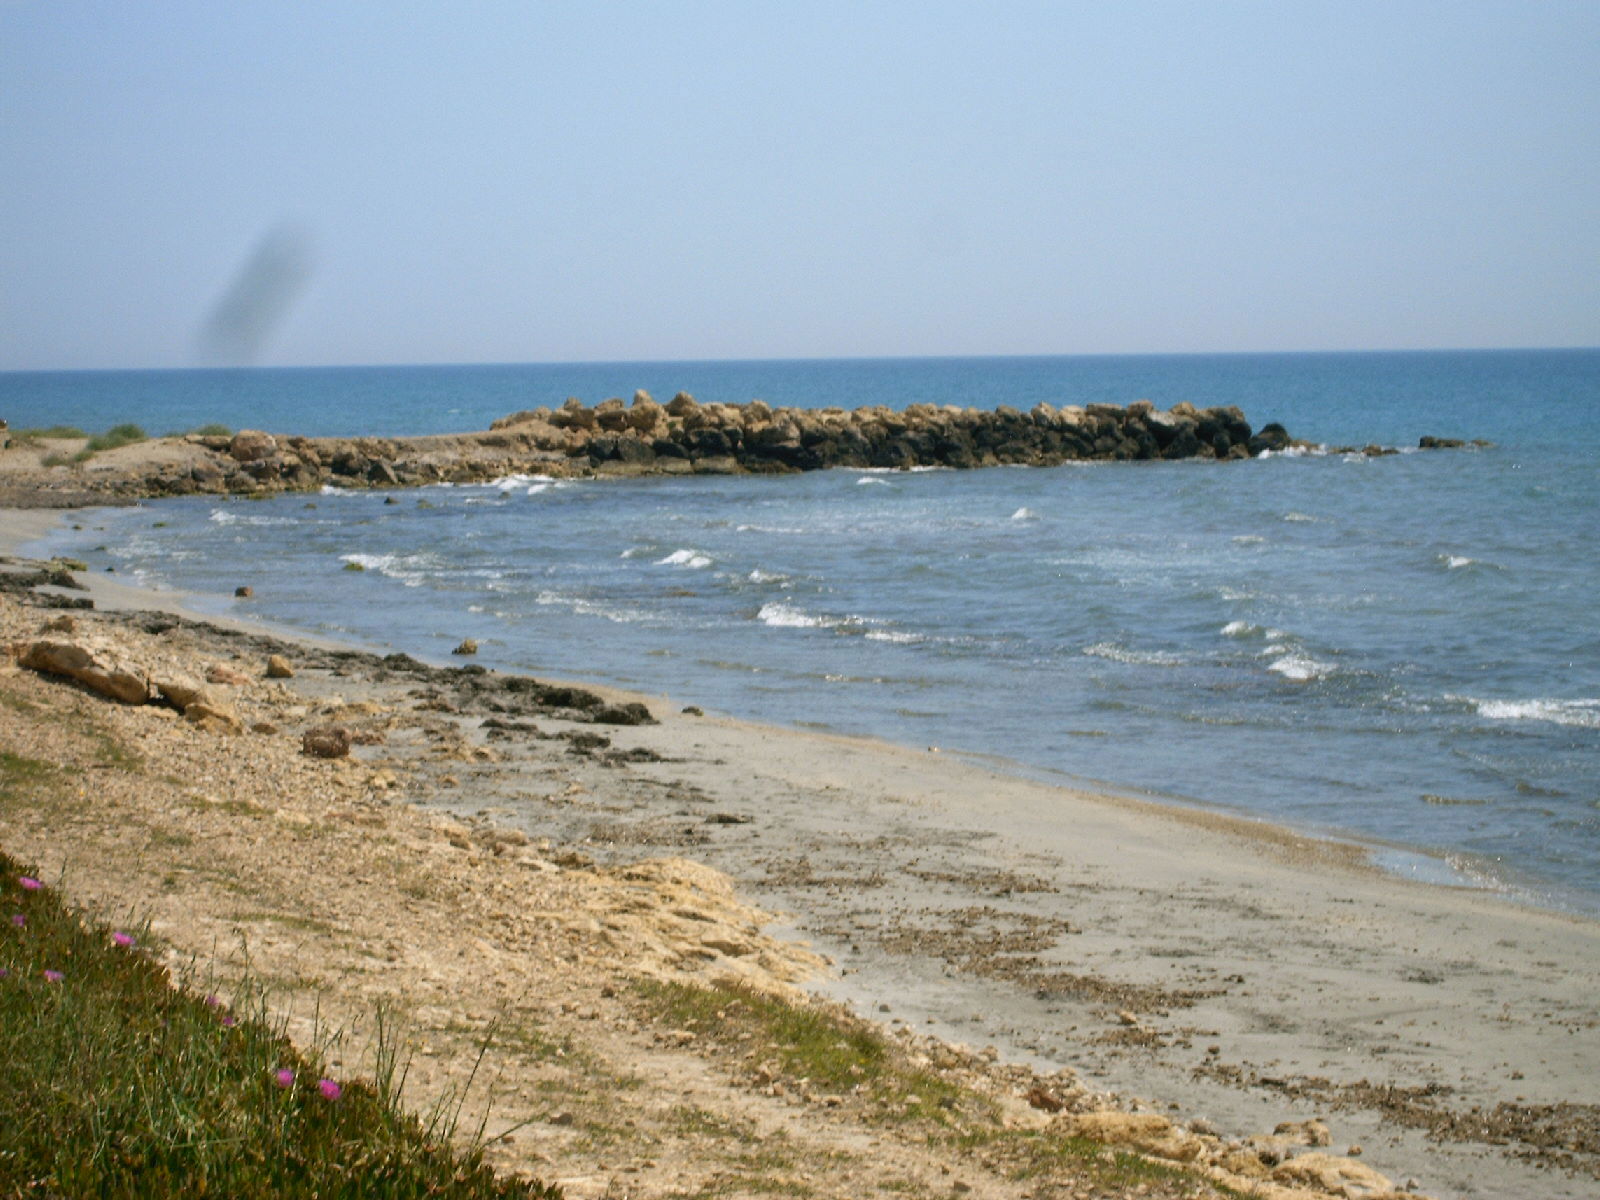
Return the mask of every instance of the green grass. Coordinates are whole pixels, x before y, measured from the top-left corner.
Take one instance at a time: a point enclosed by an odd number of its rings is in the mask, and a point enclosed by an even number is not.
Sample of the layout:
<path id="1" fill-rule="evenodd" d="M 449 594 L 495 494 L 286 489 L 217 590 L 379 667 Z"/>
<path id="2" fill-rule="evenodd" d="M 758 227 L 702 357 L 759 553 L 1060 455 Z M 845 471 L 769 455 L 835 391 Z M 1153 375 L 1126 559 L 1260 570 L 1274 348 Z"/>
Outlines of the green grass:
<path id="1" fill-rule="evenodd" d="M 339 1081 L 336 1097 L 323 1092 L 324 1066 L 317 1051 L 296 1048 L 269 1016 L 266 997 L 246 984 L 228 1005 L 173 983 L 165 968 L 136 946 L 115 945 L 111 930 L 63 904 L 52 887 L 24 888 L 25 867 L 0 852 L 0 1112 L 0 1195 L 390 1197 L 557 1197 L 560 1191 L 536 1182 L 497 1178 L 482 1161 L 482 1134 L 463 1151 L 450 1145 L 459 1111 L 441 1103 L 421 1122 L 398 1105 L 405 1072 L 396 1057 L 393 1025 L 380 1012 L 375 1079 Z M 6 754 L 0 761 L 4 777 L 37 775 L 46 765 Z M 147 931 L 128 930 L 140 942 Z"/>
<path id="2" fill-rule="evenodd" d="M 662 1020 L 686 1030 L 755 1051 L 757 1060 L 775 1065 L 784 1082 L 823 1094 L 859 1096 L 871 1101 L 892 1120 L 929 1119 L 941 1125 L 988 1113 L 989 1102 L 961 1090 L 938 1075 L 910 1065 L 875 1026 L 832 1008 L 796 1003 L 729 982 L 704 986 L 646 980 L 637 986 L 645 1002 Z"/>
<path id="3" fill-rule="evenodd" d="M 147 440 L 148 436 L 140 426 L 130 423 L 124 423 L 113 427 L 103 433 L 91 436 L 83 449 L 73 456 L 73 462 L 84 462 L 98 452 L 114 449 Z"/>
<path id="4" fill-rule="evenodd" d="M 32 445 L 42 440 L 81 439 L 89 436 L 85 431 L 76 427 L 63 425 L 20 429 L 13 432 L 13 443 L 21 445 Z"/>

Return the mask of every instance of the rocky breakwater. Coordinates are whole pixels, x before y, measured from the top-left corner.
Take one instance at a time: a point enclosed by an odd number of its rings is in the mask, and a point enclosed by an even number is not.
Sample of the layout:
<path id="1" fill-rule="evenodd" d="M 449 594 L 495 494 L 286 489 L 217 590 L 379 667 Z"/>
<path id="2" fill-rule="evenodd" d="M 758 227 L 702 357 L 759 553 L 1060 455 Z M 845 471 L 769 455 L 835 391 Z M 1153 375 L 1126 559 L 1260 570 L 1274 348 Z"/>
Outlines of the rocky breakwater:
<path id="1" fill-rule="evenodd" d="M 503 418 L 485 432 L 405 438 L 307 438 L 248 430 L 229 436 L 192 436 L 146 442 L 7 481 L 39 492 L 70 491 L 87 503 L 108 495 L 240 494 L 313 490 L 324 485 L 385 488 L 446 482 L 480 482 L 512 474 L 599 475 L 782 473 L 828 468 L 980 467 L 1007 464 L 1047 466 L 1079 460 L 1242 459 L 1295 444 L 1281 425 L 1269 424 L 1256 432 L 1237 407 L 1196 408 L 1184 402 L 1162 412 L 1149 403 L 1057 407 L 1042 403 L 1025 412 L 1004 405 L 992 411 L 917 403 L 900 412 L 881 406 L 851 410 L 772 407 L 757 399 L 746 404 L 699 403 L 683 392 L 664 405 L 640 390 L 630 404 L 614 397 L 591 407 L 574 398 L 559 408 L 540 408 Z"/>
<path id="2" fill-rule="evenodd" d="M 615 398 L 591 408 L 571 399 L 560 409 L 535 409 L 496 421 L 493 430 L 532 433 L 541 445 L 560 446 L 570 458 L 587 458 L 589 469 L 604 473 L 772 473 L 830 468 L 980 467 L 1007 464 L 1050 466 L 1074 460 L 1239 459 L 1292 444 L 1282 426 L 1268 425 L 1257 434 L 1237 407 L 1197 409 L 1185 402 L 1163 412 L 1146 400 L 1127 405 L 1054 406 L 1042 403 L 1026 412 L 1004 405 L 992 411 L 917 403 L 900 412 L 881 406 L 853 409 L 773 408 L 758 399 L 744 405 L 700 404 L 683 392 L 664 406 L 639 391 L 630 406 Z"/>

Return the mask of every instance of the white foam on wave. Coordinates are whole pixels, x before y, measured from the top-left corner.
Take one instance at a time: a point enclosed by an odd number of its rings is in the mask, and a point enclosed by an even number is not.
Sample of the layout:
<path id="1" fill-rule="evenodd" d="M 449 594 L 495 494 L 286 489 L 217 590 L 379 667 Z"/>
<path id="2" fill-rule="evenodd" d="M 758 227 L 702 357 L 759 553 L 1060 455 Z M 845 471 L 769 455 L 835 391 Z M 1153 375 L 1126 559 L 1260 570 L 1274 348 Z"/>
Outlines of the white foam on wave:
<path id="1" fill-rule="evenodd" d="M 1251 545 L 1264 544 L 1267 539 L 1259 535 L 1236 535 L 1230 540 L 1237 545 Z"/>
<path id="2" fill-rule="evenodd" d="M 1578 728 L 1600 729 L 1600 699 L 1586 698 L 1568 700 L 1540 698 L 1525 700 L 1489 700 L 1455 696 L 1446 697 L 1473 705 L 1480 716 L 1490 720 L 1515 721 L 1537 721 Z"/>
<path id="3" fill-rule="evenodd" d="M 781 603 L 767 603 L 758 610 L 757 617 L 761 622 L 771 627 L 796 628 L 819 628 L 828 626 L 829 622 L 822 618 L 808 614 L 799 609 Z"/>
<path id="4" fill-rule="evenodd" d="M 906 632 L 883 630 L 872 630 L 865 634 L 866 639 L 876 641 L 899 644 L 914 644 L 927 640 L 921 635 Z"/>
<path id="5" fill-rule="evenodd" d="M 746 577 L 749 582 L 758 584 L 765 583 L 775 583 L 780 584 L 788 582 L 788 576 L 780 573 L 768 572 L 757 568 L 751 570 Z"/>
<path id="6" fill-rule="evenodd" d="M 1315 523 L 1318 519 L 1317 517 L 1296 511 L 1292 511 L 1285 514 L 1281 519 L 1287 523 Z"/>
<path id="7" fill-rule="evenodd" d="M 535 597 L 535 602 L 543 606 L 562 607 L 582 616 L 597 616 L 621 624 L 637 623 L 647 619 L 643 613 L 603 604 L 584 598 L 551 591 L 541 591 Z"/>
<path id="8" fill-rule="evenodd" d="M 1168 652 L 1135 650 L 1112 642 L 1100 642 L 1084 648 L 1081 653 L 1086 656 L 1100 658 L 1130 665 L 1165 666 L 1179 666 L 1185 661 L 1182 657 Z"/>
<path id="9" fill-rule="evenodd" d="M 1280 458 L 1322 457 L 1329 453 L 1327 446 L 1322 444 L 1304 446 L 1292 445 L 1279 450 L 1265 449 L 1257 456 L 1259 459 Z"/>
<path id="10" fill-rule="evenodd" d="M 319 490 L 319 494 L 323 496 L 352 496 L 358 494 L 354 489 L 342 488 L 329 484 L 323 484 Z"/>
<path id="11" fill-rule="evenodd" d="M 856 480 L 856 486 L 872 485 L 885 486 L 892 486 L 888 480 L 871 476 L 864 476 Z"/>
<path id="12" fill-rule="evenodd" d="M 691 549 L 678 549 L 661 559 L 657 560 L 655 565 L 665 565 L 680 566 L 690 569 L 702 569 L 712 565 L 713 559 L 702 551 Z"/>
<path id="13" fill-rule="evenodd" d="M 1284 654 L 1268 665 L 1267 669 L 1295 682 L 1307 682 L 1331 675 L 1337 669 L 1331 664 L 1325 663 L 1300 652 L 1292 651 Z"/>
<path id="14" fill-rule="evenodd" d="M 295 518 L 258 515 L 243 515 L 219 508 L 213 509 L 209 515 L 209 521 L 224 526 L 238 525 L 264 527 L 269 526 L 288 526 L 300 523 Z"/>
<path id="15" fill-rule="evenodd" d="M 351 553 L 340 556 L 340 560 L 400 581 L 406 587 L 419 587 L 426 581 L 429 572 L 425 568 L 430 561 L 424 556 L 416 555 Z"/>
<path id="16" fill-rule="evenodd" d="M 1019 508 L 1011 514 L 1010 520 L 1015 521 L 1031 521 L 1039 519 L 1037 513 L 1030 509 L 1024 506 Z"/>
<path id="17" fill-rule="evenodd" d="M 528 494 L 536 494 L 532 489 L 536 488 L 541 491 L 557 481 L 552 477 L 544 475 L 515 473 L 499 477 L 489 481 L 486 485 L 505 493 L 521 488 L 529 489 Z"/>
<path id="18" fill-rule="evenodd" d="M 1243 620 L 1234 620 L 1227 623 L 1220 631 L 1223 636 L 1230 637 L 1244 637 L 1253 636 L 1262 632 L 1261 627 Z"/>

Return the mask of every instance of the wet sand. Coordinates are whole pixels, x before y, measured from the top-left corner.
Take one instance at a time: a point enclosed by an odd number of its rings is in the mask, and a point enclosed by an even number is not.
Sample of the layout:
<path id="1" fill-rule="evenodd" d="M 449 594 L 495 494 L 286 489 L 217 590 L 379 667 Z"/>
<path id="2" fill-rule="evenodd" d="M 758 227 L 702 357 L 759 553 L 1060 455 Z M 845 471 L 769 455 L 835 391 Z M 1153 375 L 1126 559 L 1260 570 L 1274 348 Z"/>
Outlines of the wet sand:
<path id="1" fill-rule="evenodd" d="M 407 779 L 408 799 L 582 848 L 602 863 L 670 853 L 727 871 L 749 902 L 788 914 L 784 931 L 809 941 L 835 964 L 813 987 L 888 1025 L 913 1027 L 1045 1070 L 1070 1067 L 1086 1085 L 1234 1137 L 1317 1116 L 1332 1128 L 1336 1154 L 1358 1143 L 1362 1162 L 1438 1197 L 1586 1197 L 1600 1186 L 1600 922 L 1522 907 L 1484 891 L 1412 882 L 1375 869 L 1361 846 L 1309 838 L 1263 823 L 1030 780 L 955 754 L 687 714 L 665 697 L 640 696 L 661 724 L 603 729 L 605 744 L 551 743 L 560 726 L 474 709 L 474 697 L 441 678 L 433 701 L 470 752 L 440 759 L 426 736 L 390 738 L 382 757 Z M 181 608 L 183 599 L 85 578 L 98 609 Z M 0 555 L 47 531 L 61 514 L 0 510 Z M 382 686 L 354 676 L 296 682 L 311 694 Z M 255 628 L 244 602 L 234 608 L 241 628 Z"/>

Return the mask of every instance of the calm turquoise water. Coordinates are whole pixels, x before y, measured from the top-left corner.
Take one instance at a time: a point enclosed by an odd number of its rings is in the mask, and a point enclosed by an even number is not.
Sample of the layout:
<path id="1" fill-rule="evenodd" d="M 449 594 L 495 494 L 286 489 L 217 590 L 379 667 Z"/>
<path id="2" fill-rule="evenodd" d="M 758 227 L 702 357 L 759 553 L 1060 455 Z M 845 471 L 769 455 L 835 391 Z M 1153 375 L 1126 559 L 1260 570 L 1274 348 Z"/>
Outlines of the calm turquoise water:
<path id="1" fill-rule="evenodd" d="M 189 498 L 101 514 L 54 546 L 140 579 L 224 596 L 248 581 L 259 616 L 437 658 L 471 635 L 485 664 L 614 682 L 741 715 L 1002 755 L 1023 764 L 1443 852 L 1467 876 L 1551 903 L 1600 910 L 1600 351 L 608 365 L 0 376 L 0 409 L 15 426 L 63 422 L 98 428 L 129 419 L 158 431 L 213 422 L 328 434 L 484 428 L 495 416 L 576 394 L 590 403 L 643 386 L 658 395 L 818 405 L 1130 401 L 1230 403 L 1320 442 L 1413 444 L 1422 433 L 1490 438 L 1493 449 L 1364 459 L 1319 454 L 1231 464 L 1126 464 L 903 474 L 832 471 L 797 477 L 564 482 L 524 479 L 398 495 L 338 494 L 247 502 Z"/>

